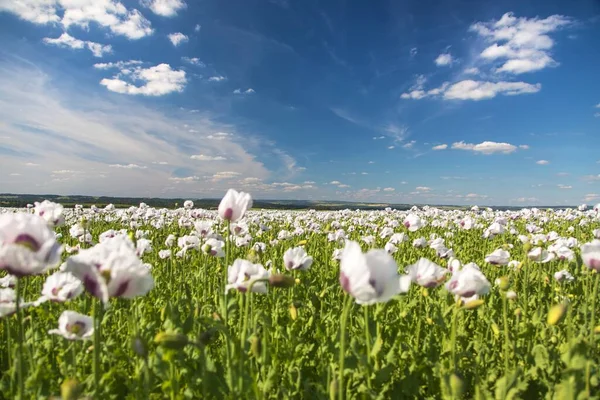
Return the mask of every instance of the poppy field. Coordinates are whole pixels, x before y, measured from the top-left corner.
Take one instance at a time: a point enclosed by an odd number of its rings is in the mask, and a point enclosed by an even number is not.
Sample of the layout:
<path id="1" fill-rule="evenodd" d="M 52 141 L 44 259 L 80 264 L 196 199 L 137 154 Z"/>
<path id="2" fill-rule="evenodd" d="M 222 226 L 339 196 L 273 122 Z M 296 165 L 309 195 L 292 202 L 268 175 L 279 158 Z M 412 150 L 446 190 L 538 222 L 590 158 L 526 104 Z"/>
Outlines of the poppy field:
<path id="1" fill-rule="evenodd" d="M 14 399 L 424 399 L 593 399 L 600 393 L 600 300 L 600 210 L 596 207 L 502 211 L 476 207 L 466 210 L 442 210 L 428 206 L 402 210 L 285 211 L 252 209 L 251 194 L 229 190 L 216 210 L 197 209 L 190 200 L 176 209 L 155 209 L 144 204 L 126 209 L 66 207 L 47 201 L 22 209 L 0 208 L 0 398 Z"/>

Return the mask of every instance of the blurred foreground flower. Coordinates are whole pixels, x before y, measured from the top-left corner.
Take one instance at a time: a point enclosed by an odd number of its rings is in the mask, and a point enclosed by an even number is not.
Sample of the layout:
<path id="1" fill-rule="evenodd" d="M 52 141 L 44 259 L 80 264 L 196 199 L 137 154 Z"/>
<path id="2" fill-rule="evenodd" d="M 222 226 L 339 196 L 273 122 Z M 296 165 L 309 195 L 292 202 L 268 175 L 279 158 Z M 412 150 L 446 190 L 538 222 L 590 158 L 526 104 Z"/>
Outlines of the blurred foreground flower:
<path id="1" fill-rule="evenodd" d="M 251 288 L 252 292 L 267 293 L 268 289 L 266 283 L 263 281 L 255 282 L 255 281 L 269 278 L 270 274 L 261 264 L 254 264 L 248 260 L 240 259 L 236 259 L 232 265 L 228 269 L 228 283 L 225 288 L 226 293 L 233 288 L 241 292 L 245 292 Z"/>
<path id="2" fill-rule="evenodd" d="M 399 276 L 397 272 L 397 266 L 392 256 L 382 249 L 371 249 L 367 253 L 363 253 L 358 243 L 354 241 L 347 241 L 341 257 L 340 270 L 340 283 L 343 289 L 356 299 L 356 303 L 367 305 L 390 300 L 394 296 L 400 293 L 405 293 L 409 290 L 411 279 L 408 275 Z"/>
<path id="3" fill-rule="evenodd" d="M 47 222 L 39 216 L 21 213 L 0 215 L 0 268 L 17 277 L 41 274 L 52 268 L 58 266 L 63 247 L 57 242 L 54 231 L 48 227 Z"/>

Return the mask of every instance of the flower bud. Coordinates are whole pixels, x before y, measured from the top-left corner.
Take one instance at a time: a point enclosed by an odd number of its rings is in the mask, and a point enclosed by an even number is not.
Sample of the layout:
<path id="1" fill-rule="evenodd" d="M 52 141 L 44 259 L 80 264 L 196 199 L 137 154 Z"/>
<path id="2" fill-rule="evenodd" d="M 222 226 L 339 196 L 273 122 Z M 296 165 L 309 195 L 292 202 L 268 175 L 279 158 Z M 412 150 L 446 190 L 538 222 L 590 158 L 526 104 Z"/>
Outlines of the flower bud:
<path id="1" fill-rule="evenodd" d="M 515 300 L 517 297 L 517 296 L 516 292 L 515 292 L 511 290 L 511 291 L 506 292 L 506 295 L 507 299 L 511 300 Z"/>
<path id="2" fill-rule="evenodd" d="M 566 313 L 567 309 L 567 307 L 563 304 L 558 304 L 556 305 L 555 305 L 549 310 L 547 318 L 547 323 L 550 325 L 555 325 L 559 323 L 564 317 Z"/>
<path id="3" fill-rule="evenodd" d="M 597 325 L 594 329 L 594 333 L 596 334 L 600 334 L 600 324 L 598 327 Z"/>
<path id="4" fill-rule="evenodd" d="M 452 373 L 449 378 L 449 384 L 451 389 L 452 397 L 455 398 L 461 398 L 464 392 L 464 382 L 462 378 L 456 373 Z"/>
<path id="5" fill-rule="evenodd" d="M 61 392 L 61 400 L 77 400 L 81 393 L 82 389 L 80 384 L 78 380 L 74 378 L 68 378 L 63 381 L 60 388 Z"/>
<path id="6" fill-rule="evenodd" d="M 510 281 L 508 277 L 507 276 L 503 276 L 503 277 L 497 279 L 496 282 L 501 290 L 507 290 L 510 286 Z"/>
<path id="7" fill-rule="evenodd" d="M 291 320 L 296 320 L 297 318 L 297 309 L 293 303 L 289 308 L 290 316 L 293 319 Z"/>
<path id="8" fill-rule="evenodd" d="M 480 299 L 476 299 L 468 302 L 463 306 L 465 309 L 475 309 L 484 304 L 485 303 L 484 300 Z"/>
<path id="9" fill-rule="evenodd" d="M 251 339 L 251 352 L 255 358 L 261 357 L 260 356 L 262 349 L 262 344 L 260 338 L 254 335 Z"/>
<path id="10" fill-rule="evenodd" d="M 306 245 L 307 241 L 308 240 L 302 240 L 300 241 L 299 241 L 297 245 L 300 246 Z"/>
<path id="11" fill-rule="evenodd" d="M 288 288 L 294 286 L 295 282 L 295 280 L 293 277 L 281 274 L 274 274 L 269 277 L 269 284 L 274 287 L 284 288 Z"/>
<path id="12" fill-rule="evenodd" d="M 160 332 L 155 336 L 154 341 L 155 343 L 166 348 L 171 349 L 177 350 L 182 348 L 189 343 L 187 336 L 179 333 L 174 333 Z"/>

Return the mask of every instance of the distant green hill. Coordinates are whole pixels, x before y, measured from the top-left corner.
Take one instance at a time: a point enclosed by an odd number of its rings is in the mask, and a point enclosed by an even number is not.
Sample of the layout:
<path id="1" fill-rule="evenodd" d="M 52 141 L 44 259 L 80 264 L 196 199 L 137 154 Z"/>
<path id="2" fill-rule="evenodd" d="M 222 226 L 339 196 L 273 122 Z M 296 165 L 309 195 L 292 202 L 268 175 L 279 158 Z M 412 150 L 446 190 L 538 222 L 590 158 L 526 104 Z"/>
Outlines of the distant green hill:
<path id="1" fill-rule="evenodd" d="M 131 206 L 137 206 L 142 202 L 156 208 L 174 208 L 181 207 L 186 199 L 180 198 L 146 198 L 122 197 L 67 195 L 55 195 L 49 194 L 41 195 L 19 194 L 0 194 L 0 207 L 24 207 L 37 201 L 41 202 L 45 199 L 59 203 L 66 207 L 73 207 L 77 204 L 87 207 L 93 205 L 102 208 L 109 204 L 113 204 L 116 208 L 127 208 Z M 341 210 L 345 209 L 382 210 L 388 207 L 398 210 L 409 210 L 413 204 L 376 203 L 360 202 L 328 201 L 293 200 L 253 200 L 253 209 L 309 210 L 307 209 L 324 210 Z M 221 199 L 188 199 L 194 201 L 194 208 L 216 209 Z M 469 206 L 459 205 L 442 205 L 434 207 L 442 209 L 469 209 Z M 524 206 L 513 207 L 509 206 L 492 206 L 493 209 L 510 210 L 522 209 Z M 536 206 L 541 209 L 548 208 L 566 208 L 564 207 L 548 207 Z M 425 204 L 414 204 L 420 207 Z"/>

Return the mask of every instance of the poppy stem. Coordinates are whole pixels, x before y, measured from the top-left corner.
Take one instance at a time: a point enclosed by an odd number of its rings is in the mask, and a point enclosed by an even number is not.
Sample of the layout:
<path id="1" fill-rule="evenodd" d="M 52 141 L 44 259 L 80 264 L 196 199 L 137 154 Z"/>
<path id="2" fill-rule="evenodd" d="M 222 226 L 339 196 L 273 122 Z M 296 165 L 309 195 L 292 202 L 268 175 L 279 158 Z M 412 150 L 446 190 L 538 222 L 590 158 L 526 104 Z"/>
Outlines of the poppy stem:
<path id="1" fill-rule="evenodd" d="M 367 386 L 370 390 L 372 388 L 371 379 L 371 340 L 369 328 L 370 321 L 369 314 L 369 306 L 363 306 L 364 314 L 364 328 L 366 348 L 367 372 Z"/>
<path id="2" fill-rule="evenodd" d="M 94 391 L 95 397 L 99 398 L 100 392 L 100 377 L 101 373 L 100 356 L 101 329 L 102 315 L 102 307 L 99 299 L 94 299 L 93 302 L 94 331 L 93 340 L 93 363 L 94 385 Z"/>
<path id="3" fill-rule="evenodd" d="M 347 322 L 348 316 L 351 306 L 351 297 L 346 295 L 343 308 L 340 325 L 340 345 L 339 360 L 338 383 L 338 400 L 344 400 L 345 396 L 344 376 L 344 372 L 346 339 Z"/>
<path id="4" fill-rule="evenodd" d="M 600 281 L 600 273 L 594 272 L 595 277 L 594 278 L 594 285 L 592 297 L 592 305 L 590 327 L 590 343 L 593 343 L 594 337 L 594 332 L 596 320 L 595 321 L 596 311 L 596 300 L 598 293 L 598 289 Z"/>
<path id="5" fill-rule="evenodd" d="M 452 319 L 451 332 L 451 363 L 452 361 L 451 368 L 452 372 L 455 372 L 456 368 L 456 352 L 457 318 L 460 305 L 460 300 L 455 302 L 454 307 Z"/>
<path id="6" fill-rule="evenodd" d="M 509 346 L 510 345 L 509 340 L 508 316 L 507 313 L 507 301 L 506 293 L 502 292 L 503 300 L 502 298 L 503 304 L 503 314 L 504 334 L 505 338 L 504 339 L 504 356 L 505 376 L 508 376 L 509 370 L 509 359 L 510 355 Z"/>
<path id="7" fill-rule="evenodd" d="M 17 381 L 18 385 L 17 390 L 17 399 L 21 400 L 25 400 L 24 393 L 24 376 L 23 353 L 23 319 L 21 306 L 20 302 L 22 287 L 22 282 L 20 277 L 16 283 L 16 291 L 15 310 L 17 317 L 18 340 L 17 341 Z"/>

